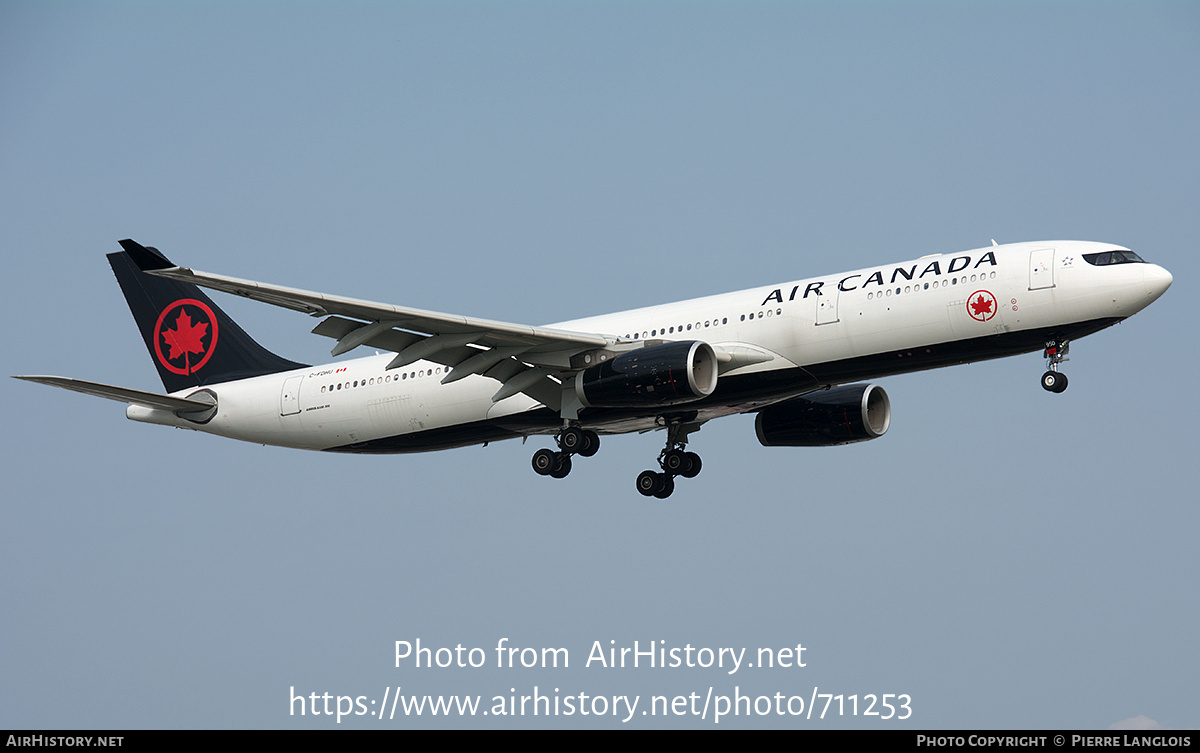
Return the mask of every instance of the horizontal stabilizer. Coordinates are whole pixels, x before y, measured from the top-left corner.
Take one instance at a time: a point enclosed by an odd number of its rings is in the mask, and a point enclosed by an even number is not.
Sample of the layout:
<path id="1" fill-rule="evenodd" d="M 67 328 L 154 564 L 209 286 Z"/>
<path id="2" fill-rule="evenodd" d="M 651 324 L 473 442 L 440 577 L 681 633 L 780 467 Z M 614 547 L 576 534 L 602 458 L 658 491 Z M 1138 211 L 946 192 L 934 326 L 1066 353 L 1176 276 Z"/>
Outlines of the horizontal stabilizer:
<path id="1" fill-rule="evenodd" d="M 14 376 L 14 378 L 48 385 L 121 402 L 177 412 L 191 412 L 208 410 L 214 407 L 212 402 L 205 402 L 81 380 L 71 378 L 52 376 Z"/>

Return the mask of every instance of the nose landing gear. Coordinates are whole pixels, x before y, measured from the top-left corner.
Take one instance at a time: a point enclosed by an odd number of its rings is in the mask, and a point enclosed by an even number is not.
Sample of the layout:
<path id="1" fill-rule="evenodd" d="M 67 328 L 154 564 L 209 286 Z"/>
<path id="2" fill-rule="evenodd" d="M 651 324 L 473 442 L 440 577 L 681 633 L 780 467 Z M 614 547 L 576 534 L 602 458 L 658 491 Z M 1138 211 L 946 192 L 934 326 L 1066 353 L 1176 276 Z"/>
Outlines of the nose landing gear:
<path id="1" fill-rule="evenodd" d="M 1051 392 L 1058 393 L 1065 391 L 1068 385 L 1068 380 L 1065 374 L 1059 371 L 1059 365 L 1069 359 L 1065 357 L 1069 351 L 1069 342 L 1065 340 L 1054 340 L 1046 343 L 1043 355 L 1048 361 L 1048 370 L 1042 375 L 1041 384 L 1044 389 Z"/>

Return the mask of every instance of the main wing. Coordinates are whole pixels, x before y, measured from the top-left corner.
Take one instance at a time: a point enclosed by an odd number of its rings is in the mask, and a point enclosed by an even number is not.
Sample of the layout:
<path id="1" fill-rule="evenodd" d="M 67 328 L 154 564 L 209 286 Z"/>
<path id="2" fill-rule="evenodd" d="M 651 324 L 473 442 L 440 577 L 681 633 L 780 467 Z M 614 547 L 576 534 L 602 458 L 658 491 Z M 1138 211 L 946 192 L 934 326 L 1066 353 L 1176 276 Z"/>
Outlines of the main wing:
<path id="1" fill-rule="evenodd" d="M 521 392 L 557 411 L 561 409 L 562 374 L 584 368 L 591 359 L 587 355 L 616 345 L 620 339 L 612 335 L 567 331 L 460 316 L 325 294 L 209 273 L 175 265 L 159 252 L 126 239 L 119 243 L 141 269 L 146 273 L 221 291 L 324 318 L 312 332 L 338 340 L 330 353 L 335 357 L 362 345 L 397 353 L 386 368 L 399 368 L 420 360 L 428 360 L 451 367 L 443 382 L 448 383 L 478 373 L 502 383 L 492 399 L 494 403 Z"/>

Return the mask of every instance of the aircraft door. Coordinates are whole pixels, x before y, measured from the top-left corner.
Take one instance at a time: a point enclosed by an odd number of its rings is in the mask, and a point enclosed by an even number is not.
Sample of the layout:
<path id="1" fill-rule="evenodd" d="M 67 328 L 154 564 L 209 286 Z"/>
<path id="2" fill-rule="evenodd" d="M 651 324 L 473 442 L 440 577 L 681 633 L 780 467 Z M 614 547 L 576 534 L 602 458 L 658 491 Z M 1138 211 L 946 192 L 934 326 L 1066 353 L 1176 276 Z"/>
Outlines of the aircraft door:
<path id="1" fill-rule="evenodd" d="M 292 415 L 300 413 L 299 400 L 298 400 L 300 385 L 304 377 L 301 375 L 288 378 L 284 383 L 281 393 L 281 406 L 280 410 L 282 416 Z"/>
<path id="2" fill-rule="evenodd" d="M 1035 290 L 1055 287 L 1053 266 L 1054 248 L 1036 249 L 1030 253 L 1030 265 L 1029 290 Z"/>
<path id="3" fill-rule="evenodd" d="M 829 292 L 823 291 L 819 291 L 816 300 L 816 317 L 815 321 L 816 325 L 820 325 L 838 322 L 838 291 L 836 287 Z"/>

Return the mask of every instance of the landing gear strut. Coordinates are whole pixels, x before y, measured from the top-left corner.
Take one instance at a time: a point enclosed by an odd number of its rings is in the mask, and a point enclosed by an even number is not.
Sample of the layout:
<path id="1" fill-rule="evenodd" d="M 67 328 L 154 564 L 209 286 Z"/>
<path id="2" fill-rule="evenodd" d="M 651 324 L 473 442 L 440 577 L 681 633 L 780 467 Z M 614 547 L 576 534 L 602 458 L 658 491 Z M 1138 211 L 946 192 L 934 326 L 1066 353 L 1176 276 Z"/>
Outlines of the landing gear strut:
<path id="1" fill-rule="evenodd" d="M 534 453 L 532 460 L 532 467 L 536 473 L 562 479 L 567 476 L 571 469 L 571 456 L 575 453 L 588 458 L 598 451 L 600 443 L 599 435 L 595 431 L 582 429 L 577 426 L 567 426 L 556 438 L 559 449 L 558 453 L 548 449 L 541 449 Z"/>
<path id="2" fill-rule="evenodd" d="M 1066 356 L 1069 351 L 1069 342 L 1065 340 L 1047 341 L 1043 355 L 1048 361 L 1049 370 L 1044 373 L 1041 380 L 1042 387 L 1049 392 L 1060 393 L 1065 391 L 1068 385 L 1067 375 L 1059 371 L 1059 365 L 1063 362 L 1069 360 Z"/>
<path id="3" fill-rule="evenodd" d="M 673 493 L 675 485 L 674 481 L 675 477 L 693 478 L 700 473 L 702 462 L 700 456 L 693 452 L 686 452 L 686 439 L 689 434 L 699 429 L 700 423 L 676 423 L 668 426 L 668 437 L 666 445 L 658 459 L 662 473 L 651 470 L 643 471 L 637 478 L 637 489 L 642 495 L 665 499 Z"/>

